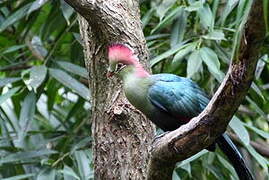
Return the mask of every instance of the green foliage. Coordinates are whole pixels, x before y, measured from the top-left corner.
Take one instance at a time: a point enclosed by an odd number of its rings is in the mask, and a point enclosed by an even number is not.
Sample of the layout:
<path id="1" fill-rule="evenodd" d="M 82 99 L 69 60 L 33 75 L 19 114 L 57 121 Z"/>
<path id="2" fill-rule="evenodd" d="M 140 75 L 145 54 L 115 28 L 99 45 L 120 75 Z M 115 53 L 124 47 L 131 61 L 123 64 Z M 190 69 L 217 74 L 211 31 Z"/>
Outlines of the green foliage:
<path id="1" fill-rule="evenodd" d="M 78 29 L 77 16 L 73 9 L 62 0 L 58 1 L 36 0 L 23 0 L 19 1 L 0 1 L 0 135 L 0 179 L 10 180 L 29 179 L 62 179 L 66 180 L 75 179 L 81 180 L 93 178 L 91 143 L 90 104 L 90 89 L 82 82 L 87 82 L 88 73 L 84 67 L 83 54 Z M 167 72 L 189 77 L 196 81 L 210 96 L 214 93 L 222 80 L 232 58 L 237 58 L 238 47 L 242 33 L 243 23 L 246 19 L 251 1 L 241 0 L 214 1 L 178 0 L 158 0 L 141 2 L 142 24 L 152 58 L 150 64 L 154 73 Z M 269 135 L 268 117 L 269 111 L 269 79 L 268 39 L 266 39 L 256 73 L 256 78 L 246 99 L 230 124 L 229 132 L 237 134 L 243 147 L 244 152 L 250 155 L 248 160 L 254 173 L 262 177 L 268 177 L 268 159 L 257 152 L 251 145 L 250 141 L 255 141 L 261 143 L 268 143 Z M 204 150 L 194 156 L 178 164 L 172 179 L 237 179 L 236 174 L 224 155 L 218 149 L 215 154 Z M 264 0 L 264 6 L 267 13 L 263 17 L 268 26 L 268 0 Z"/>
<path id="2" fill-rule="evenodd" d="M 144 2 L 141 7 L 142 11 L 142 20 L 146 19 L 146 23 L 144 23 L 144 32 L 147 39 L 147 43 L 153 57 L 150 62 L 153 72 L 158 73 L 165 72 L 177 74 L 181 76 L 186 76 L 193 79 L 211 95 L 215 92 L 223 78 L 231 59 L 238 58 L 238 50 L 243 30 L 243 26 L 248 14 L 250 7 L 252 1 L 238 0 L 218 1 L 196 1 L 194 0 L 170 1 L 160 0 L 152 2 Z M 246 99 L 233 119 L 230 124 L 229 132 L 234 133 L 239 137 L 240 143 L 245 150 L 246 154 L 250 154 L 249 163 L 255 175 L 266 178 L 268 178 L 268 167 L 269 163 L 268 158 L 262 156 L 251 146 L 250 141 L 260 142 L 263 144 L 268 144 L 268 134 L 269 130 L 268 121 L 269 106 L 268 85 L 269 81 L 268 46 L 268 39 L 264 46 L 257 68 L 255 81 L 253 83 Z M 214 154 L 203 151 L 180 163 L 177 167 L 173 175 L 173 179 L 237 179 L 236 173 L 221 152 L 218 151 Z M 268 27 L 268 1 L 264 0 L 264 4 L 266 11 L 264 18 Z"/>
<path id="3" fill-rule="evenodd" d="M 24 1 L 0 2 L 0 85 L 1 91 L 0 106 L 0 179 L 12 180 L 27 179 L 92 179 L 93 175 L 91 146 L 90 127 L 89 119 L 90 115 L 90 106 L 88 102 L 90 93 L 88 87 L 81 82 L 87 82 L 87 72 L 84 67 L 83 52 L 77 36 L 79 32 L 78 27 L 77 16 L 73 9 L 63 1 L 22 0 Z"/>

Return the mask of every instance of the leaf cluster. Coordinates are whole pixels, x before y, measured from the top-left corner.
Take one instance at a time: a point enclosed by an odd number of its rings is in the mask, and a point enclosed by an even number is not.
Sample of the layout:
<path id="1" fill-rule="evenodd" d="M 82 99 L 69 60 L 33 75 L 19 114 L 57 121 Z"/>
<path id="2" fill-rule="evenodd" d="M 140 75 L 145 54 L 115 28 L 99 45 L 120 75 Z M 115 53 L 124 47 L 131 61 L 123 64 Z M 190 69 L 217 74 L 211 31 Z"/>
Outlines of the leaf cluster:
<path id="1" fill-rule="evenodd" d="M 208 94 L 212 96 L 222 81 L 231 61 L 238 58 L 239 54 L 238 50 L 241 38 L 244 34 L 244 23 L 246 22 L 252 1 L 240 0 L 231 0 L 223 1 L 217 0 L 211 1 L 179 0 L 160 0 L 158 1 L 146 1 L 141 4 L 142 20 L 144 31 L 151 54 L 150 64 L 154 73 L 172 73 L 190 78 L 197 82 Z M 268 56 L 268 35 L 264 42 L 263 48 L 255 75 L 255 79 L 245 100 L 234 117 L 229 125 L 228 132 L 240 138 L 237 143 L 240 147 L 256 177 L 268 178 L 268 167 L 269 163 L 268 158 L 261 155 L 251 146 L 252 142 L 258 142 L 264 145 L 268 145 L 268 114 L 269 110 L 268 101 L 268 90 L 267 85 L 269 81 L 268 76 L 269 65 Z M 218 149 L 216 153 L 206 152 L 205 150 L 179 164 L 174 173 L 174 179 L 237 179 L 236 174 L 227 159 Z M 264 16 L 260 19 L 268 23 L 268 1 L 264 0 Z"/>
<path id="2" fill-rule="evenodd" d="M 91 145 L 91 117 L 90 90 L 88 86 L 88 73 L 84 67 L 83 54 L 76 12 L 62 0 L 57 1 L 39 0 L 24 0 L 16 1 L 2 0 L 0 4 L 0 168 L 0 179 L 12 180 L 25 179 L 62 179 L 66 180 L 81 179 L 93 179 L 93 171 Z M 166 72 L 188 77 L 196 81 L 209 95 L 213 94 L 222 80 L 231 60 L 238 58 L 238 48 L 243 32 L 243 26 L 248 14 L 251 2 L 247 0 L 229 0 L 225 1 L 217 0 L 162 0 L 148 1 L 141 1 L 142 24 L 151 56 L 150 64 L 154 73 Z M 268 37 L 265 41 L 256 72 L 256 77 L 246 98 L 231 122 L 228 129 L 229 133 L 236 134 L 239 138 L 238 143 L 256 177 L 268 178 L 268 157 L 262 156 L 250 143 L 254 142 L 264 145 L 269 144 L 269 107 L 269 63 L 268 52 L 269 42 Z M 204 150 L 194 156 L 178 164 L 172 179 L 237 179 L 236 173 L 224 155 L 218 149 L 215 154 Z M 260 18 L 268 24 L 268 0 L 264 0 L 265 16 Z"/>
<path id="3" fill-rule="evenodd" d="M 78 26 L 77 16 L 73 9 L 63 1 L 31 0 L 23 0 L 19 1 L 0 1 L 0 88 L 1 92 L 0 101 L 0 179 L 18 180 L 23 179 L 93 179 L 93 173 L 91 142 L 91 125 L 89 121 L 91 112 L 90 93 L 87 83 L 88 74 L 84 66 L 83 54 Z"/>

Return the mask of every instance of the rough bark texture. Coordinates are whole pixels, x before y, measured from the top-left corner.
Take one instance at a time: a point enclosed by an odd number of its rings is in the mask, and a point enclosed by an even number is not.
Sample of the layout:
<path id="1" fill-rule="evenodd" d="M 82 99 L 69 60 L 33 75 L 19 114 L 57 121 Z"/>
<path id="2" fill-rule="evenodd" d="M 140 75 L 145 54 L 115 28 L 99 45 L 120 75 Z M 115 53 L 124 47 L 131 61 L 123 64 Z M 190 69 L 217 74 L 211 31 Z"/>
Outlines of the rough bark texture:
<path id="1" fill-rule="evenodd" d="M 149 168 L 148 179 L 156 180 L 171 179 L 174 166 L 176 162 L 181 161 L 189 157 L 212 144 L 218 136 L 224 132 L 230 120 L 245 96 L 253 80 L 261 45 L 263 41 L 265 33 L 265 27 L 264 22 L 261 18 L 263 14 L 262 0 L 254 0 L 251 9 L 249 17 L 245 26 L 244 34 L 243 34 L 240 46 L 238 59 L 234 59 L 231 64 L 224 80 L 206 108 L 198 117 L 193 118 L 191 122 L 155 141 L 151 155 Z"/>
<path id="2" fill-rule="evenodd" d="M 107 48 L 110 43 L 118 42 L 127 44 L 134 49 L 143 63 L 148 59 L 148 54 L 140 22 L 139 5 L 137 0 L 122 0 L 118 1 L 94 0 L 65 0 L 72 6 L 84 17 L 79 19 L 81 33 L 84 44 L 84 50 L 86 66 L 89 71 L 89 80 L 92 98 L 92 135 L 94 140 L 93 144 L 95 179 L 107 180 L 118 179 L 146 179 L 146 174 L 149 148 L 153 138 L 154 129 L 151 123 L 128 103 L 121 90 L 121 83 L 115 78 L 109 80 L 106 77 L 106 70 L 108 65 L 107 56 Z"/>
<path id="3" fill-rule="evenodd" d="M 95 152 L 95 179 L 145 179 L 146 177 L 149 144 L 153 133 L 153 129 L 149 122 L 138 112 L 128 104 L 122 94 L 120 83 L 115 79 L 108 81 L 105 75 L 107 64 L 107 56 L 106 48 L 109 43 L 120 42 L 125 42 L 135 49 L 140 58 L 144 63 L 148 56 L 143 34 L 141 29 L 138 4 L 138 1 L 132 0 L 107 1 L 105 0 L 65 0 L 79 12 L 86 20 L 80 19 L 82 37 L 84 42 L 86 59 L 86 64 L 90 73 L 90 88 L 92 89 L 93 121 L 94 152 Z M 175 163 L 183 160 L 193 155 L 213 143 L 216 138 L 224 132 L 231 118 L 244 98 L 252 82 L 258 58 L 260 45 L 263 40 L 264 34 L 264 25 L 261 0 L 254 0 L 249 18 L 246 24 L 244 33 L 239 51 L 239 59 L 234 59 L 223 82 L 205 110 L 199 116 L 195 118 L 189 123 L 174 131 L 156 140 L 152 147 L 151 155 L 149 163 L 147 179 L 162 180 L 166 180 L 171 179 Z"/>

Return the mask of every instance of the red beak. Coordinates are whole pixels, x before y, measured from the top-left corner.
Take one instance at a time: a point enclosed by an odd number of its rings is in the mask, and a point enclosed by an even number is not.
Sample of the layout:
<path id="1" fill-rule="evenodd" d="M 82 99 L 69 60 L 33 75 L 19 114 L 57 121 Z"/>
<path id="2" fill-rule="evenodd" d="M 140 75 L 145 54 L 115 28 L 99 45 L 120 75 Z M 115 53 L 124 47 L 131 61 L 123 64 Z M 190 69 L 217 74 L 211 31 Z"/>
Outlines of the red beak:
<path id="1" fill-rule="evenodd" d="M 106 75 L 107 78 L 111 78 L 114 74 L 114 72 L 112 72 L 108 71 Z"/>

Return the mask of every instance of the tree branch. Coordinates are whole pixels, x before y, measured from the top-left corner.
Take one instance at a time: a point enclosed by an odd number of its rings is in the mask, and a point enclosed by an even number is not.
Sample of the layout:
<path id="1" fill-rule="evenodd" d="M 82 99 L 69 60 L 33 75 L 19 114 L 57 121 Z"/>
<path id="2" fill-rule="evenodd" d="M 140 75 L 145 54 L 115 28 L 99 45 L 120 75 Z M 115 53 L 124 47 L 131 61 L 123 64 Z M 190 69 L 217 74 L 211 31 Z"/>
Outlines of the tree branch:
<path id="1" fill-rule="evenodd" d="M 224 132 L 231 118 L 244 98 L 252 82 L 258 58 L 260 46 L 264 36 L 264 22 L 260 19 L 263 15 L 262 0 L 254 0 L 248 20 L 246 24 L 244 33 L 239 51 L 239 58 L 233 60 L 223 82 L 205 110 L 197 117 L 193 118 L 191 122 L 155 141 L 152 147 L 151 155 L 148 172 L 148 179 L 171 179 L 175 163 L 189 157 L 212 144 L 218 136 Z M 145 62 L 148 56 L 140 23 L 137 17 L 139 17 L 139 9 L 137 11 L 138 1 L 124 1 L 64 0 L 67 2 L 86 19 L 89 24 L 91 34 L 89 35 L 89 39 L 85 39 L 86 35 L 84 35 L 84 40 L 86 45 L 91 45 L 89 48 L 90 54 L 87 58 L 93 59 L 94 65 L 89 66 L 93 75 L 91 85 L 93 88 L 93 93 L 97 92 L 94 88 L 101 91 L 100 86 L 107 90 L 108 86 L 103 84 L 108 82 L 103 78 L 94 74 L 99 74 L 105 71 L 103 59 L 105 59 L 105 53 L 102 49 L 111 42 L 126 42 L 137 51 L 142 62 Z M 105 82 L 99 85 L 93 82 L 100 79 Z M 119 92 L 119 87 L 111 88 L 114 92 Z M 94 107 L 101 100 L 93 101 Z M 99 107 L 92 111 L 97 110 L 99 113 L 103 107 Z M 99 124 L 93 117 L 93 124 Z M 109 99 L 115 98 L 108 94 Z M 99 42 L 90 44 L 90 41 Z M 101 114 L 105 119 L 107 115 Z M 100 57 L 96 58 L 97 55 L 101 55 Z M 136 10 L 132 10 L 134 6 Z M 98 150 L 102 151 L 102 147 Z"/>
<path id="2" fill-rule="evenodd" d="M 148 179 L 156 180 L 161 179 L 171 179 L 173 170 L 176 163 L 185 159 L 193 155 L 212 144 L 218 136 L 224 132 L 229 122 L 247 93 L 253 79 L 260 50 L 261 45 L 264 39 L 265 31 L 264 21 L 260 19 L 263 15 L 262 0 L 254 0 L 250 12 L 248 19 L 245 25 L 244 33 L 241 40 L 238 59 L 235 58 L 231 64 L 224 80 L 206 108 L 199 116 L 194 118 L 187 124 L 182 126 L 178 129 L 167 134 L 154 142 L 152 149 L 148 172 Z"/>

